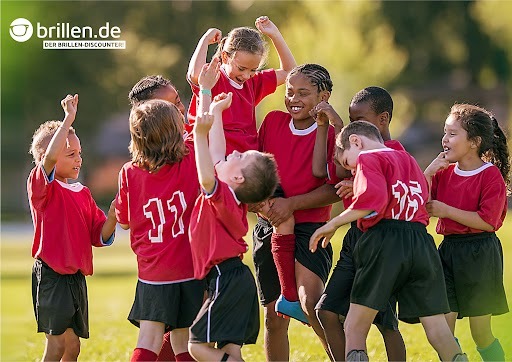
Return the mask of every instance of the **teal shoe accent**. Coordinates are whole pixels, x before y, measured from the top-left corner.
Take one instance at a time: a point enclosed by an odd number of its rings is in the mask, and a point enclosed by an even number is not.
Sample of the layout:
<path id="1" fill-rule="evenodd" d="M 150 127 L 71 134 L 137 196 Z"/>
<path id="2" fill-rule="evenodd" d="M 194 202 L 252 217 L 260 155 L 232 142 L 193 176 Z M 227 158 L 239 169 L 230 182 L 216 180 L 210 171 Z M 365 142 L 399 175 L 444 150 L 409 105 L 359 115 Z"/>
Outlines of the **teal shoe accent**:
<path id="1" fill-rule="evenodd" d="M 301 307 L 299 301 L 291 302 L 285 299 L 285 298 L 282 294 L 278 299 L 275 304 L 275 310 L 276 312 L 297 320 L 305 324 L 309 325 L 307 317 Z"/>

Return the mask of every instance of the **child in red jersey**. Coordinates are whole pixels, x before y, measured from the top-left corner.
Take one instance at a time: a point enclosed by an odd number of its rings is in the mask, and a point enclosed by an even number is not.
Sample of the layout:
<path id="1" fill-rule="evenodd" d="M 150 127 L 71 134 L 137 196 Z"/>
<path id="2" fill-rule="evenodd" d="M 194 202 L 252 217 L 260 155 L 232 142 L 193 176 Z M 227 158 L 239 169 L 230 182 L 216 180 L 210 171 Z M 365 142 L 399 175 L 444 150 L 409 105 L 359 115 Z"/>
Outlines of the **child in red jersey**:
<path id="1" fill-rule="evenodd" d="M 288 321 L 279 318 L 278 314 L 283 314 L 310 324 L 326 349 L 324 333 L 317 319 L 314 308 L 323 290 L 332 265 L 332 248 L 322 249 L 313 255 L 309 251 L 309 239 L 315 230 L 328 220 L 332 203 L 339 200 L 336 196 L 334 187 L 324 178 L 315 178 L 311 172 L 313 151 L 317 129 L 315 121 L 310 112 L 319 102 L 329 100 L 332 84 L 329 73 L 324 67 L 316 64 L 305 64 L 296 67 L 291 71 L 286 81 L 285 105 L 288 112 L 274 111 L 267 114 L 259 130 L 259 150 L 274 154 L 279 170 L 283 195 L 275 195 L 270 201 L 270 210 L 265 214 L 266 218 L 259 217 L 253 233 L 254 249 L 253 255 L 260 295 L 260 300 L 265 310 L 265 327 L 267 338 L 265 338 L 265 351 L 268 360 L 289 360 Z M 291 233 L 272 233 L 272 225 L 279 226 L 291 217 L 295 218 Z M 334 152 L 334 127 L 329 128 L 329 157 Z"/>
<path id="2" fill-rule="evenodd" d="M 217 51 L 213 58 L 219 59 L 222 63 L 220 75 L 215 85 L 210 89 L 200 90 L 214 96 L 218 94 L 231 92 L 233 96 L 232 105 L 222 114 L 226 140 L 226 156 L 234 150 L 241 152 L 249 150 L 256 150 L 258 146 L 255 109 L 262 99 L 275 91 L 276 87 L 284 83 L 287 75 L 296 64 L 292 54 L 278 28 L 268 17 L 263 16 L 256 19 L 255 24 L 258 30 L 248 27 L 233 28 L 224 39 L 220 30 L 214 28 L 208 29 L 199 41 L 189 63 L 187 78 L 192 87 L 193 95 L 188 112 L 188 123 L 186 129 L 190 134 L 197 114 L 200 89 L 198 85 L 198 78 L 202 67 L 206 62 L 207 51 L 210 44 L 218 43 Z M 270 69 L 258 71 L 265 61 L 266 55 L 266 44 L 262 34 L 270 38 L 277 52 L 280 62 L 280 69 Z"/>
<path id="3" fill-rule="evenodd" d="M 348 208 L 314 233 L 310 241 L 311 252 L 316 251 L 318 242 L 323 238 L 322 247 L 326 247 L 338 227 L 357 220 L 358 226 L 364 233 L 357 243 L 354 252 L 356 272 L 352 289 L 350 307 L 345 321 L 346 349 L 346 361 L 369 360 L 366 351 L 366 337 L 378 311 L 386 309 L 389 299 L 393 294 L 397 295 L 401 320 L 411 323 L 421 321 L 429 340 L 444 361 L 467 360 L 452 336 L 443 314 L 448 310 L 440 259 L 431 236 L 427 233 L 428 215 L 425 205 L 428 197 L 428 185 L 415 160 L 406 151 L 397 151 L 386 147 L 376 126 L 364 121 L 355 121 L 343 128 L 336 141 L 336 160 L 355 175 L 353 202 Z"/>
<path id="4" fill-rule="evenodd" d="M 113 202 L 107 217 L 97 206 L 88 188 L 79 183 L 67 183 L 71 179 L 77 179 L 82 165 L 80 141 L 72 126 L 76 116 L 78 101 L 78 94 L 69 95 L 60 102 L 66 115 L 63 121 L 49 121 L 43 124 L 35 131 L 30 151 L 37 166 L 31 171 L 27 184 L 29 203 L 35 230 L 32 248 L 32 255 L 35 259 L 32 275 L 32 292 L 35 314 L 38 326 L 38 332 L 46 333 L 46 345 L 42 360 L 77 360 L 80 350 L 80 338 L 89 338 L 87 289 L 85 276 L 93 274 L 92 253 L 92 246 L 98 247 L 112 245 L 116 223 Z"/>
<path id="5" fill-rule="evenodd" d="M 210 107 L 213 115 L 205 113 L 197 118 L 194 129 L 194 138 L 196 161 L 202 191 L 194 206 L 189 232 L 194 266 L 194 276 L 198 279 L 206 278 L 208 289 L 208 297 L 190 330 L 189 352 L 197 361 L 217 361 L 242 360 L 241 347 L 245 344 L 255 343 L 259 330 L 259 313 L 256 286 L 250 269 L 241 261 L 241 256 L 249 249 L 243 238 L 248 230 L 246 203 L 258 203 L 268 198 L 275 190 L 278 180 L 276 165 L 272 155 L 262 153 L 257 151 L 233 152 L 225 159 L 226 146 L 222 126 L 222 110 L 229 108 L 233 95 L 218 95 Z"/>
<path id="6" fill-rule="evenodd" d="M 452 107 L 445 124 L 442 145 L 444 149 L 425 171 L 426 178 L 432 180 L 431 196 L 432 200 L 426 205 L 430 215 L 439 217 L 436 232 L 445 236 L 439 248 L 439 252 L 443 266 L 448 297 L 451 312 L 445 316 L 453 334 L 457 318 L 469 317 L 471 334 L 483 361 L 506 361 L 504 351 L 498 339 L 494 337 L 491 327 L 491 316 L 509 312 L 503 282 L 503 253 L 501 243 L 495 233 L 502 225 L 507 211 L 507 187 L 510 183 L 510 165 L 507 141 L 495 118 L 483 108 L 466 104 L 457 104 Z"/>
<path id="7" fill-rule="evenodd" d="M 331 355 L 334 360 L 343 360 L 345 355 L 345 337 L 340 316 L 346 317 L 350 303 L 350 296 L 355 274 L 355 268 L 353 254 L 357 241 L 362 236 L 362 231 L 357 227 L 356 222 L 352 222 L 351 226 L 344 237 L 339 259 L 330 277 L 327 285 L 316 307 L 318 317 L 324 330 Z M 351 101 L 349 108 L 350 121 L 368 121 L 377 127 L 384 141 L 384 146 L 397 150 L 405 150 L 399 141 L 390 139 L 389 125 L 391 121 L 393 110 L 393 101 L 390 94 L 381 87 L 372 86 L 367 87 L 355 94 Z M 342 198 L 346 210 L 352 202 L 352 179 L 349 171 L 335 165 L 332 159 L 327 159 L 326 151 L 327 127 L 331 122 L 339 132 L 343 125 L 330 105 L 322 101 L 313 111 L 316 115 L 316 119 L 318 126 L 313 165 L 313 174 L 318 177 L 325 177 L 329 174 L 338 174 L 346 179 L 337 184 L 339 194 Z M 385 311 L 378 313 L 373 323 L 377 326 L 383 337 L 389 361 L 406 361 L 405 343 L 398 329 L 398 321 L 396 317 L 396 298 L 392 296 Z M 341 168 L 345 173 L 340 172 Z"/>
<path id="8" fill-rule="evenodd" d="M 132 160 L 124 165 L 119 174 L 119 190 L 116 207 L 116 216 L 122 228 L 130 229 L 131 246 L 137 256 L 138 268 L 138 280 L 135 299 L 128 318 L 133 324 L 140 327 L 137 345 L 131 357 L 132 361 L 155 361 L 162 346 L 162 338 L 166 330 L 171 330 L 170 338 L 177 361 L 191 361 L 187 346 L 188 330 L 200 308 L 203 299 L 204 283 L 194 279 L 188 231 L 192 207 L 200 191 L 192 146 L 183 141 L 183 116 L 176 106 L 166 101 L 154 99 L 135 105 L 130 112 L 130 131 L 131 135 L 130 150 Z"/>

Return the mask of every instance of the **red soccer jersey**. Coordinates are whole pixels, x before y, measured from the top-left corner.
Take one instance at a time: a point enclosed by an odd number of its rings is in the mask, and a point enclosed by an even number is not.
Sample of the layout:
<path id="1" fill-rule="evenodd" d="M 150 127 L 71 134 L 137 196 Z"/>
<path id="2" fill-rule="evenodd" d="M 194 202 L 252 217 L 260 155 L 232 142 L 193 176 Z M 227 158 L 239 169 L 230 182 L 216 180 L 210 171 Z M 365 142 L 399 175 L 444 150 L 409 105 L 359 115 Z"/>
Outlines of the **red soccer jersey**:
<path id="1" fill-rule="evenodd" d="M 216 84 L 212 89 L 212 97 L 223 92 L 227 93 L 232 91 L 233 95 L 232 103 L 230 107 L 223 111 L 223 124 L 226 140 L 226 155 L 231 154 L 235 150 L 242 152 L 249 150 L 256 150 L 258 146 L 256 122 L 255 108 L 264 97 L 275 92 L 277 85 L 277 79 L 275 70 L 270 69 L 258 72 L 251 78 L 245 82 L 240 89 L 240 85 L 229 79 L 221 67 L 220 76 Z M 197 85 L 191 84 L 193 94 L 187 114 L 189 124 L 185 127 L 187 132 L 191 135 L 197 112 L 199 88 Z"/>
<path id="2" fill-rule="evenodd" d="M 405 149 L 401 143 L 397 140 L 388 140 L 384 142 L 385 146 L 394 150 L 401 151 L 405 151 Z M 344 199 L 343 200 L 344 208 L 346 209 L 352 204 L 353 200 L 352 198 L 346 198 Z M 334 164 L 331 166 L 334 170 L 329 170 L 329 172 L 334 172 L 334 176 L 335 174 L 335 168 Z M 350 179 L 353 180 L 353 178 Z"/>
<path id="3" fill-rule="evenodd" d="M 27 183 L 27 188 L 30 208 L 34 226 L 34 236 L 32 248 L 32 257 L 41 259 L 59 274 L 73 274 L 79 271 L 85 275 L 93 275 L 93 264 L 92 245 L 97 246 L 111 245 L 111 241 L 107 243 L 102 242 L 101 231 L 106 219 L 104 212 L 98 208 L 88 188 L 79 183 L 67 184 L 53 178 L 54 170 L 49 177 L 40 163 L 31 171 Z"/>
<path id="4" fill-rule="evenodd" d="M 354 193 L 353 202 L 349 209 L 366 210 L 373 210 L 371 214 L 357 221 L 359 230 L 366 231 L 383 219 L 391 219 L 422 223 L 428 225 L 429 216 L 425 207 L 428 197 L 428 185 L 422 171 L 413 157 L 405 151 L 396 151 L 388 148 L 360 152 L 357 161 L 356 174 L 354 180 Z"/>
<path id="5" fill-rule="evenodd" d="M 239 201 L 230 187 L 217 179 L 214 191 L 209 195 L 201 194 L 194 205 L 189 233 L 194 269 L 194 275 L 196 279 L 203 279 L 214 266 L 230 258 L 240 256 L 249 249 L 243 238 L 248 233 L 247 206 Z"/>
<path id="6" fill-rule="evenodd" d="M 179 163 L 165 165 L 155 173 L 151 173 L 136 166 L 131 162 L 125 164 L 119 174 L 119 192 L 117 197 L 116 212 L 117 219 L 120 224 L 128 224 L 130 228 L 131 247 L 137 256 L 139 280 L 151 284 L 169 284 L 193 279 L 193 270 L 188 231 L 193 205 L 199 193 L 199 185 L 194 156 L 193 147 L 189 145 L 190 153 Z"/>
<path id="7" fill-rule="evenodd" d="M 470 171 L 464 171 L 458 168 L 457 164 L 452 164 L 446 169 L 438 171 L 434 176 L 432 180 L 432 199 L 440 201 L 450 206 L 467 211 L 477 212 L 482 219 L 493 227 L 495 231 L 501 227 L 507 211 L 506 186 L 499 169 L 491 163 L 487 163 L 477 169 Z M 479 233 L 483 232 L 482 230 L 474 229 L 447 218 L 439 218 L 436 228 L 437 233 L 444 235 L 456 234 Z"/>
<path id="8" fill-rule="evenodd" d="M 272 153 L 277 163 L 282 188 L 286 197 L 305 194 L 325 184 L 327 180 L 314 177 L 312 173 L 312 158 L 316 135 L 317 124 L 315 123 L 307 129 L 301 130 L 296 129 L 290 114 L 280 111 L 271 111 L 265 118 L 259 130 L 259 151 Z M 331 206 L 294 211 L 295 223 L 314 222 L 323 222 L 329 220 Z M 329 127 L 327 144 L 328 154 L 328 159 L 332 159 L 334 150 L 335 132 L 333 127 Z"/>

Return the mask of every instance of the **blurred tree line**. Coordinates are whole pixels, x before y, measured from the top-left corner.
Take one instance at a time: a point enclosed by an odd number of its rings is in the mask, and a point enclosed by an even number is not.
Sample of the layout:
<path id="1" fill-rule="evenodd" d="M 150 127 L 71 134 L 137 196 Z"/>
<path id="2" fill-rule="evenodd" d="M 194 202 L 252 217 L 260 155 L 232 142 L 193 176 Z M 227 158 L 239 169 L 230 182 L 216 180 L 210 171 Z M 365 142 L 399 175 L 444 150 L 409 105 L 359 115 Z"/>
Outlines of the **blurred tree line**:
<path id="1" fill-rule="evenodd" d="M 62 119 L 61 99 L 68 93 L 79 93 L 80 99 L 76 127 L 82 142 L 84 160 L 81 178 L 86 185 L 94 173 L 109 157 L 97 143 L 98 133 L 106 131 L 106 123 L 117 117 L 122 122 L 116 125 L 128 133 L 128 92 L 141 77 L 151 74 L 161 74 L 171 79 L 179 90 L 185 103 L 190 99 L 190 89 L 185 78 L 189 59 L 200 37 L 209 27 L 218 27 L 225 34 L 235 26 L 254 26 L 254 20 L 261 15 L 267 15 L 278 25 L 299 64 L 309 62 L 322 64 L 330 71 L 334 86 L 331 102 L 346 121 L 349 101 L 354 93 L 369 85 L 383 86 L 391 92 L 395 102 L 392 131 L 418 159 L 423 166 L 439 152 L 443 123 L 450 106 L 456 102 L 476 103 L 494 111 L 499 121 L 506 127 L 511 114 L 512 68 L 512 1 L 452 2 L 344 1 L 199 1 L 1 1 L 1 151 L 2 219 L 28 218 L 25 182 L 33 161 L 27 153 L 33 132 L 39 124 L 48 119 Z M 48 27 L 61 23 L 98 28 L 106 23 L 121 28 L 121 39 L 126 41 L 126 50 L 42 50 L 42 40 L 33 35 L 26 43 L 17 43 L 9 37 L 9 23 L 21 17 Z M 259 120 L 271 109 L 283 109 L 284 87 L 280 87 L 273 96 L 267 97 L 258 108 Z M 102 179 L 110 188 L 92 189 L 93 195 L 106 205 L 115 194 L 116 178 L 108 173 Z M 276 54 L 271 45 L 268 67 L 278 67 Z M 127 140 L 123 139 L 123 160 L 128 160 Z M 106 136 L 99 143 L 114 143 L 116 136 Z"/>

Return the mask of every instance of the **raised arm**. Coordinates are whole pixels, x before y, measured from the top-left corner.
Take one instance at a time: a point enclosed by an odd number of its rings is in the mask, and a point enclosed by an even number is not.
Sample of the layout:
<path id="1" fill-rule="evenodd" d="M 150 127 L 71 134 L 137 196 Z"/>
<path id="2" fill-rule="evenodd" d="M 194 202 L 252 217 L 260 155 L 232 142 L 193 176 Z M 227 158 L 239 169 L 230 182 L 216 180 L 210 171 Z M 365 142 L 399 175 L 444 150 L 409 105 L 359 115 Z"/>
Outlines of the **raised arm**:
<path id="1" fill-rule="evenodd" d="M 64 111 L 65 115 L 62 125 L 57 130 L 53 136 L 48 146 L 44 157 L 42 161 L 44 170 L 49 175 L 57 162 L 59 156 L 66 145 L 69 129 L 75 120 L 78 102 L 78 93 L 73 96 L 68 94 L 61 102 L 61 105 Z"/>
<path id="2" fill-rule="evenodd" d="M 314 118 L 317 124 L 317 130 L 313 154 L 313 167 L 312 171 L 314 176 L 320 178 L 325 178 L 328 176 L 327 169 L 328 160 L 327 159 L 327 138 L 329 125 L 332 125 L 335 129 L 335 134 L 337 135 L 343 127 L 343 121 L 341 118 L 331 105 L 325 101 L 322 101 L 310 111 L 311 116 Z M 337 168 L 342 167 L 337 165 Z"/>
<path id="3" fill-rule="evenodd" d="M 214 119 L 212 127 L 209 133 L 209 142 L 210 153 L 214 165 L 221 160 L 224 160 L 226 156 L 226 144 L 224 131 L 223 127 L 222 112 L 226 109 L 230 107 L 232 100 L 232 94 L 231 92 L 227 94 L 223 93 L 216 96 L 210 107 L 210 113 L 213 115 Z"/>
<path id="4" fill-rule="evenodd" d="M 259 31 L 270 38 L 277 52 L 280 63 L 280 69 L 276 69 L 277 83 L 278 86 L 284 83 L 288 74 L 296 65 L 296 63 L 292 53 L 285 41 L 281 33 L 275 24 L 266 16 L 261 16 L 256 19 L 255 24 Z"/>
<path id="5" fill-rule="evenodd" d="M 187 79 L 194 84 L 198 84 L 198 78 L 200 73 L 203 66 L 206 62 L 207 51 L 210 44 L 219 43 L 222 38 L 222 34 L 220 30 L 215 28 L 209 28 L 201 38 L 198 43 L 194 52 L 190 60 L 187 75 Z"/>
<path id="6" fill-rule="evenodd" d="M 202 66 L 201 71 L 198 78 L 198 84 L 200 88 L 199 97 L 199 104 L 198 109 L 200 113 L 208 112 L 210 107 L 212 95 L 211 90 L 216 83 L 219 77 L 220 61 L 219 59 L 212 59 L 211 63 L 206 63 Z"/>
<path id="7" fill-rule="evenodd" d="M 198 173 L 198 177 L 202 188 L 208 193 L 212 193 L 215 186 L 215 175 L 214 164 L 210 155 L 208 144 L 208 134 L 212 126 L 214 118 L 210 113 L 202 113 L 197 116 L 194 128 L 194 144 L 196 165 Z"/>

